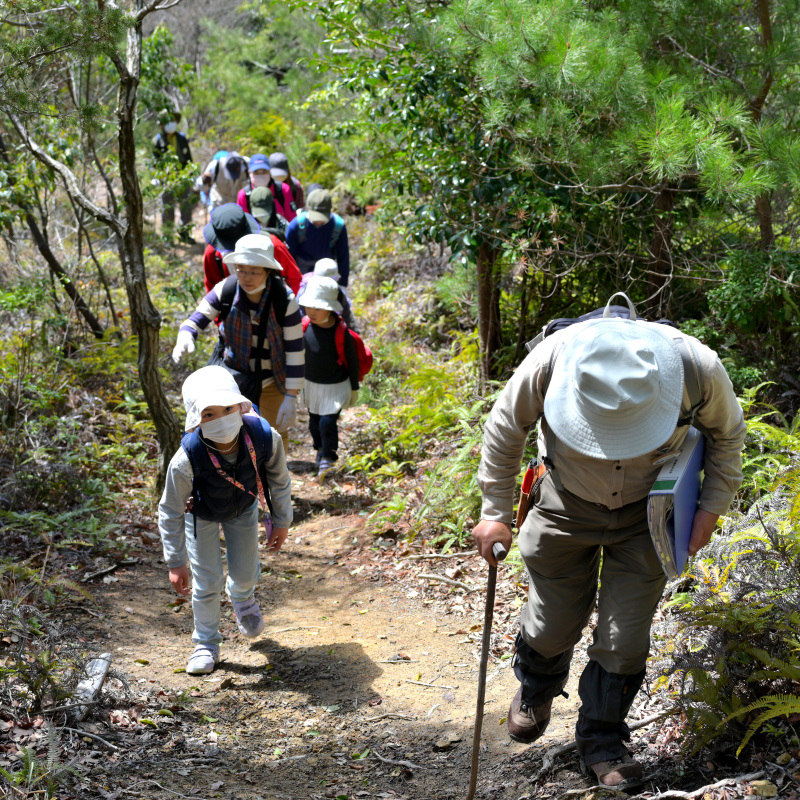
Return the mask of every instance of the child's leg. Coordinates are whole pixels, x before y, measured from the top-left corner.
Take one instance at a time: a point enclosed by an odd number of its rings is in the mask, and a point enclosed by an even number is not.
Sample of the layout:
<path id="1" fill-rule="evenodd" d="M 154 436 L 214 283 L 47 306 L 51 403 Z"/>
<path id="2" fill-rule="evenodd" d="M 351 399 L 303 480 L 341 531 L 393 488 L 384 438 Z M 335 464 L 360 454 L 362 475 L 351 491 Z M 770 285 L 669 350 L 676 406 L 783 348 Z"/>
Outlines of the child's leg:
<path id="1" fill-rule="evenodd" d="M 187 514 L 185 518 L 186 542 L 192 576 L 192 604 L 195 626 L 192 639 L 195 644 L 218 644 L 222 639 L 219 629 L 220 621 L 220 594 L 225 585 L 219 538 L 219 523 L 195 518 L 193 514 Z"/>
<path id="2" fill-rule="evenodd" d="M 227 593 L 234 602 L 241 602 L 248 599 L 252 596 L 260 574 L 260 565 L 258 551 L 258 503 L 254 501 L 251 507 L 238 517 L 222 523 L 223 532 L 225 537 L 228 568 L 228 576 L 226 584 Z"/>
<path id="3" fill-rule="evenodd" d="M 309 431 L 311 435 L 314 449 L 318 451 L 322 448 L 322 441 L 320 433 L 320 415 L 309 411 Z"/>
<path id="4" fill-rule="evenodd" d="M 331 461 L 336 461 L 338 457 L 338 420 L 340 412 L 333 414 L 319 415 L 319 430 L 321 445 L 322 457 Z"/>

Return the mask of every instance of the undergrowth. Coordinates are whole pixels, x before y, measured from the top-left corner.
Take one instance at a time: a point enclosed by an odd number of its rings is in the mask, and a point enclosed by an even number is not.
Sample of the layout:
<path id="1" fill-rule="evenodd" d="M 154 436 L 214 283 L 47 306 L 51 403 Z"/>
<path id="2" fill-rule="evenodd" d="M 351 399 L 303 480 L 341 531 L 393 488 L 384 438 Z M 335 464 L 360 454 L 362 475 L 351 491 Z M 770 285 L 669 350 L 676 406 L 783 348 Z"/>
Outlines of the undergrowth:
<path id="1" fill-rule="evenodd" d="M 800 510 L 800 422 L 790 422 L 769 407 L 748 420 L 749 437 L 745 457 L 749 486 L 746 493 L 759 495 L 745 513 L 732 513 L 721 530 L 694 561 L 688 578 L 679 579 L 669 604 L 667 620 L 656 633 L 664 684 L 686 716 L 686 748 L 694 753 L 707 747 L 717 751 L 734 744 L 738 755 L 754 737 L 780 739 L 787 747 L 800 745 L 793 723 L 800 713 L 797 697 L 800 692 Z M 743 401 L 748 412 L 754 410 L 755 389 Z"/>

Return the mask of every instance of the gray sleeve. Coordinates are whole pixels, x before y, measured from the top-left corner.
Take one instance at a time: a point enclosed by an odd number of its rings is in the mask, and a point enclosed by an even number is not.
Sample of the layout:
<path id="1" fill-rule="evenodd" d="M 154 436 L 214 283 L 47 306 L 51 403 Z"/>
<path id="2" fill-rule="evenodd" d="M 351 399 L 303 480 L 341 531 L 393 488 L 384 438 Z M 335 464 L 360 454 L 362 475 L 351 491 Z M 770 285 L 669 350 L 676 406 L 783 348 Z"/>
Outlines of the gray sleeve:
<path id="1" fill-rule="evenodd" d="M 159 505 L 159 530 L 162 540 L 164 559 L 169 569 L 187 565 L 188 559 L 185 543 L 185 502 L 191 493 L 193 473 L 188 457 L 181 446 L 172 459 L 168 467 L 165 487 Z"/>
<path id="2" fill-rule="evenodd" d="M 278 527 L 289 527 L 293 520 L 293 511 L 291 499 L 291 478 L 287 467 L 282 438 L 275 428 L 271 429 L 273 440 L 273 455 L 266 465 L 266 472 L 269 483 L 270 494 L 273 508 L 273 526 Z"/>
<path id="3" fill-rule="evenodd" d="M 511 523 L 513 516 L 514 493 L 527 438 L 531 428 L 542 413 L 544 400 L 543 385 L 553 348 L 560 337 L 556 334 L 546 340 L 532 351 L 520 365 L 500 394 L 490 413 L 485 426 L 480 465 L 478 471 L 478 481 L 483 497 L 481 519 Z"/>

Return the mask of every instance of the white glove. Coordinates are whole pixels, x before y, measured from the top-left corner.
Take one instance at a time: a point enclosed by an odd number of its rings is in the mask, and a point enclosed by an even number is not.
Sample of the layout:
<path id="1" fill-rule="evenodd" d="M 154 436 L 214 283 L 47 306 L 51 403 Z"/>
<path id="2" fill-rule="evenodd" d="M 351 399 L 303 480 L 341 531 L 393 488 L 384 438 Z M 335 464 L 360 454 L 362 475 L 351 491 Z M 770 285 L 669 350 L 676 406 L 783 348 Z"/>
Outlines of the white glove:
<path id="1" fill-rule="evenodd" d="M 176 344 L 172 353 L 172 359 L 177 365 L 184 355 L 194 352 L 195 348 L 195 339 L 191 332 L 186 330 L 180 330 L 177 337 Z"/>
<path id="2" fill-rule="evenodd" d="M 277 415 L 275 427 L 280 431 L 284 431 L 296 423 L 297 414 L 296 407 L 297 399 L 295 395 L 285 395 Z"/>
<path id="3" fill-rule="evenodd" d="M 359 389 L 352 389 L 351 391 L 349 405 L 348 407 L 353 407 L 358 404 L 359 396 Z"/>

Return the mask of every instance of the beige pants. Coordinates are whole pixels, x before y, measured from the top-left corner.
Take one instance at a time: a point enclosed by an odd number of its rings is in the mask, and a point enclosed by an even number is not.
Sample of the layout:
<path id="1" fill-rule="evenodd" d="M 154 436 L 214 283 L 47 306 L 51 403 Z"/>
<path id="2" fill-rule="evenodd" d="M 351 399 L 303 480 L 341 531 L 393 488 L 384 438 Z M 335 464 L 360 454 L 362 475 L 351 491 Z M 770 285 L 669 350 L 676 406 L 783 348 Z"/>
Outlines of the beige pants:
<path id="1" fill-rule="evenodd" d="M 278 429 L 276 422 L 279 410 L 281 406 L 285 396 L 273 382 L 262 388 L 259 407 L 260 414 L 279 432 L 282 438 L 284 447 L 284 452 L 288 454 L 288 429 L 282 430 Z"/>
<path id="2" fill-rule="evenodd" d="M 522 612 L 521 633 L 526 642 L 545 658 L 552 658 L 570 649 L 579 641 L 597 601 L 598 623 L 587 655 L 610 673 L 635 674 L 644 668 L 650 649 L 650 626 L 666 580 L 651 541 L 646 516 L 646 499 L 611 511 L 555 487 L 552 476 L 548 474 L 542 482 L 541 491 L 520 532 L 519 549 L 529 572 L 529 599 Z"/>

